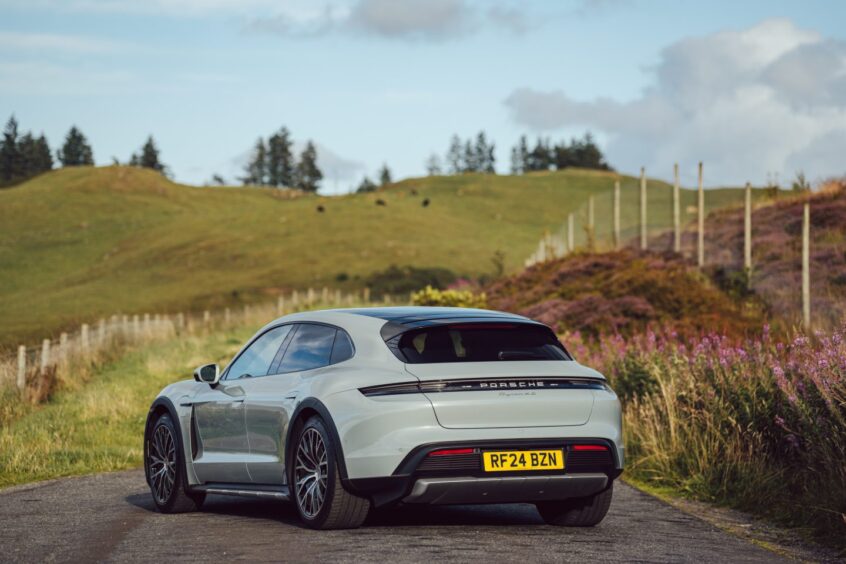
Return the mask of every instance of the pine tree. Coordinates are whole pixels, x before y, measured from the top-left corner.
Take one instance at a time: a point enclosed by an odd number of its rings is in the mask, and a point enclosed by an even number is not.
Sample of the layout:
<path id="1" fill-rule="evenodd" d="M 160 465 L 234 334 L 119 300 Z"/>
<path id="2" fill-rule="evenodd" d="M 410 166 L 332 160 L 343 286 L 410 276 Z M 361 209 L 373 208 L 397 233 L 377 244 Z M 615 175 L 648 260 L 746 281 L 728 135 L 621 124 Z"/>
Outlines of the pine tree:
<path id="1" fill-rule="evenodd" d="M 54 163 L 52 153 L 46 138 L 43 134 L 36 139 L 33 157 L 33 166 L 37 174 L 51 170 L 52 170 Z"/>
<path id="2" fill-rule="evenodd" d="M 538 137 L 535 147 L 528 155 L 527 169 L 533 171 L 541 171 L 548 170 L 552 162 L 552 157 L 548 141 Z"/>
<path id="3" fill-rule="evenodd" d="M 463 170 L 463 154 L 461 141 L 458 135 L 453 135 L 451 139 L 449 148 L 446 157 L 446 161 L 449 174 L 460 174 Z"/>
<path id="4" fill-rule="evenodd" d="M 296 183 L 297 187 L 305 191 L 312 192 L 318 192 L 320 180 L 324 177 L 318 166 L 316 149 L 312 141 L 308 141 L 301 155 L 296 168 Z"/>
<path id="5" fill-rule="evenodd" d="M 137 160 L 137 166 L 154 170 L 160 172 L 162 172 L 166 169 L 159 159 L 159 151 L 152 136 L 150 136 L 142 147 L 141 152 Z"/>
<path id="6" fill-rule="evenodd" d="M 377 188 L 376 184 L 372 181 L 365 175 L 361 182 L 356 191 L 358 193 L 365 193 L 374 192 Z"/>
<path id="7" fill-rule="evenodd" d="M 285 186 L 289 187 L 294 185 L 295 166 L 292 151 L 292 143 L 289 130 L 283 126 L 279 131 L 268 139 L 267 150 L 267 184 L 274 187 Z"/>
<path id="8" fill-rule="evenodd" d="M 522 135 L 519 140 L 517 145 L 512 148 L 511 157 L 511 170 L 512 174 L 523 174 L 528 171 L 529 152 L 527 139 L 525 135 Z"/>
<path id="9" fill-rule="evenodd" d="M 72 126 L 67 135 L 64 144 L 58 153 L 58 159 L 64 167 L 73 166 L 77 166 L 94 165 L 93 152 L 85 137 L 82 133 L 76 126 Z"/>
<path id="10" fill-rule="evenodd" d="M 267 152 L 264 141 L 260 136 L 256 143 L 250 160 L 245 169 L 246 176 L 242 178 L 244 185 L 262 186 L 267 184 Z"/>
<path id="11" fill-rule="evenodd" d="M 463 162 L 462 171 L 467 173 L 478 171 L 478 164 L 476 158 L 476 152 L 475 148 L 469 139 L 465 143 L 463 153 Z"/>
<path id="12" fill-rule="evenodd" d="M 432 154 L 427 160 L 425 164 L 426 171 L 428 176 L 437 176 L 442 174 L 440 159 L 437 154 Z"/>
<path id="13" fill-rule="evenodd" d="M 3 138 L 0 144 L 0 185 L 9 184 L 22 178 L 24 171 L 19 145 L 18 132 L 18 123 L 13 114 L 8 121 L 3 133 Z"/>
<path id="14" fill-rule="evenodd" d="M 379 172 L 379 181 L 381 186 L 385 186 L 392 183 L 392 178 L 390 170 L 385 162 Z"/>
<path id="15" fill-rule="evenodd" d="M 475 159 L 476 171 L 491 174 L 495 173 L 495 158 L 494 154 L 495 146 L 493 143 L 488 144 L 484 131 L 480 131 L 477 136 L 475 151 Z"/>

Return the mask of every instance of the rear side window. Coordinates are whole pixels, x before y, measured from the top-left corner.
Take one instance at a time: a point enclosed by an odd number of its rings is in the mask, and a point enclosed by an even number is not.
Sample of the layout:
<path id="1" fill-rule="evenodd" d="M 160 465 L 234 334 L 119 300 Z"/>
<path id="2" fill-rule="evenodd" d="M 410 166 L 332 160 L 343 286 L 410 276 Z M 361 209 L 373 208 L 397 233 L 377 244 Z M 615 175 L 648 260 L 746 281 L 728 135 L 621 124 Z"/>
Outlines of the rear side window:
<path id="1" fill-rule="evenodd" d="M 313 369 L 329 365 L 331 361 L 332 351 L 336 333 L 336 329 L 328 326 L 309 324 L 299 324 L 293 337 L 285 353 L 278 371 L 280 373 L 295 372 Z"/>
<path id="2" fill-rule="evenodd" d="M 336 333 L 334 344 L 331 355 L 331 364 L 335 364 L 352 358 L 354 351 L 352 343 L 347 333 L 343 330 L 338 329 Z"/>
<path id="3" fill-rule="evenodd" d="M 400 336 L 397 349 L 405 362 L 417 364 L 456 362 L 480 362 L 546 360 L 571 360 L 570 356 L 549 328 L 543 326 L 524 324 L 486 324 L 464 324 L 440 326 L 406 332 Z"/>

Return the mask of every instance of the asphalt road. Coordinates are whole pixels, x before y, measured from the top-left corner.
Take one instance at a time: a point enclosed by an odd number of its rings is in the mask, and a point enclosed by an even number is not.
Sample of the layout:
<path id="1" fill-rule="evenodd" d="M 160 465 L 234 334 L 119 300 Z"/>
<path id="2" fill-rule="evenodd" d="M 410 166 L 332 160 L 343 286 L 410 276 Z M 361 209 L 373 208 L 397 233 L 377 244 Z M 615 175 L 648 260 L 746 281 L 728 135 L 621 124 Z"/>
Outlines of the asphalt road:
<path id="1" fill-rule="evenodd" d="M 620 562 L 778 562 L 778 555 L 737 538 L 619 482 L 615 485 L 615 499 L 606 519 L 596 528 L 572 529 L 546 526 L 531 505 L 463 506 L 434 508 L 406 507 L 374 512 L 360 530 L 320 532 L 300 528 L 293 506 L 281 502 L 210 496 L 201 513 L 164 515 L 155 511 L 141 470 L 51 481 L 0 491 L 0 562 L 84 562 L 246 560 L 252 562 L 277 561 L 413 561 L 524 562 L 529 561 Z"/>

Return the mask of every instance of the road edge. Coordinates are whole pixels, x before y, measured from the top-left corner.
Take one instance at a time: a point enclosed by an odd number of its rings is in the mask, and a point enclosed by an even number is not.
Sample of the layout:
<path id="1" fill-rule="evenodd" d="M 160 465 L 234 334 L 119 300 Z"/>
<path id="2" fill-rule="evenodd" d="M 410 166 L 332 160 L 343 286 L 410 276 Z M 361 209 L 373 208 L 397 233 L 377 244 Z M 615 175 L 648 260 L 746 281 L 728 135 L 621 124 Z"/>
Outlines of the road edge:
<path id="1" fill-rule="evenodd" d="M 803 562 L 843 562 L 845 554 L 839 554 L 836 549 L 813 542 L 791 529 L 780 526 L 765 519 L 742 511 L 687 498 L 668 488 L 657 488 L 629 476 L 620 476 L 625 483 L 643 493 L 661 501 L 682 512 L 708 523 L 726 533 L 783 557 Z"/>

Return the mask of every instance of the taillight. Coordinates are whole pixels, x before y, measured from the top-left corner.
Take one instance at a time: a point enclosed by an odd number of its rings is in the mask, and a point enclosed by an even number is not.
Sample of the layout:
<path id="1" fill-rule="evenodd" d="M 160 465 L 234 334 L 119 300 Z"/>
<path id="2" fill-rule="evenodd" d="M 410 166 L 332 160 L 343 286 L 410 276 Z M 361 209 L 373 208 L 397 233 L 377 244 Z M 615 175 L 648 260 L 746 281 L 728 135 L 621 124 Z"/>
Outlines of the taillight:
<path id="1" fill-rule="evenodd" d="M 461 455 L 473 454 L 476 450 L 472 448 L 459 448 L 457 449 L 445 449 L 437 450 L 433 451 L 428 454 L 429 457 L 444 456 Z"/>
<path id="2" fill-rule="evenodd" d="M 575 451 L 607 451 L 609 447 L 602 445 L 573 445 L 572 450 Z"/>

